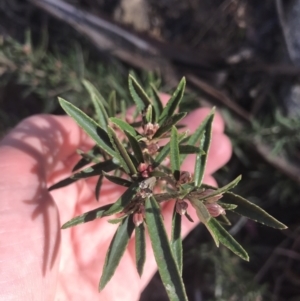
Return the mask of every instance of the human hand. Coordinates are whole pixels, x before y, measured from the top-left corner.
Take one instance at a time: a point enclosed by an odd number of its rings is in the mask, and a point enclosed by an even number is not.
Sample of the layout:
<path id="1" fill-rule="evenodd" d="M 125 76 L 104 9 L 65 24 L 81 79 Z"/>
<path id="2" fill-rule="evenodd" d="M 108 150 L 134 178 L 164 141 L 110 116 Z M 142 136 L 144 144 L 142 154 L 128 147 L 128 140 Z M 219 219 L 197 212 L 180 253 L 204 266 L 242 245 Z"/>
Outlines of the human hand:
<path id="1" fill-rule="evenodd" d="M 60 229 L 61 224 L 80 214 L 116 200 L 123 190 L 104 180 L 99 202 L 94 199 L 95 179 L 82 180 L 63 188 L 49 193 L 47 187 L 68 176 L 72 168 L 79 158 L 75 150 L 79 148 L 86 150 L 91 147 L 90 141 L 71 118 L 46 115 L 37 115 L 24 120 L 0 142 L 0 197 L 1 201 L 0 238 L 1 269 L 0 274 L 0 300 L 88 300 L 127 301 L 138 300 L 141 292 L 156 271 L 156 264 L 151 249 L 150 241 L 147 239 L 147 259 L 142 278 L 139 278 L 134 261 L 134 239 L 133 237 L 113 277 L 104 290 L 99 293 L 97 288 L 107 250 L 117 226 L 107 222 L 107 218 L 103 218 L 62 231 Z M 231 154 L 231 145 L 229 140 L 224 134 L 224 123 L 220 115 L 216 114 L 213 126 L 213 136 L 205 174 L 205 183 L 216 186 L 216 183 L 211 174 L 227 162 Z M 193 131 L 208 113 L 210 109 L 197 109 L 183 122 Z M 167 229 L 170 228 L 173 206 L 173 202 L 167 202 L 163 207 L 164 219 Z M 183 218 L 182 232 L 185 236 L 196 225 Z M 193 172 L 193 161 L 188 157 L 181 169 Z M 193 208 L 189 208 L 189 214 L 197 220 Z"/>

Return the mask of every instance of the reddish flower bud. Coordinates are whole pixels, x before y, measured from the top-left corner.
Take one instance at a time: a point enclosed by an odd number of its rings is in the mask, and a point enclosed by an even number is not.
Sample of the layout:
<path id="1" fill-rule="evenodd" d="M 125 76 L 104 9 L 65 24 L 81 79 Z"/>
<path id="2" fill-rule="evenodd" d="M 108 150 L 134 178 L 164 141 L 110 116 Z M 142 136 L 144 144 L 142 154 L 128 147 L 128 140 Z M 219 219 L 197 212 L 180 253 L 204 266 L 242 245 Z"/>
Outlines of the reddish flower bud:
<path id="1" fill-rule="evenodd" d="M 176 212 L 181 215 L 184 215 L 186 212 L 188 207 L 188 203 L 182 200 L 177 200 L 176 203 Z"/>
<path id="2" fill-rule="evenodd" d="M 133 222 L 135 225 L 137 227 L 143 223 L 144 219 L 144 217 L 142 213 L 134 213 L 133 216 Z"/>
<path id="3" fill-rule="evenodd" d="M 216 202 L 224 196 L 221 194 L 220 194 L 213 196 L 210 197 L 208 196 L 212 194 L 216 191 L 212 189 L 207 189 L 200 193 L 199 196 L 200 197 L 202 198 L 206 196 L 208 197 L 205 199 L 207 203 L 214 203 Z"/>
<path id="4" fill-rule="evenodd" d="M 146 135 L 149 139 L 153 139 L 152 138 L 157 131 L 159 127 L 160 126 L 156 123 L 154 124 L 150 123 L 146 123 L 148 124 L 144 125 L 144 131 L 145 137 Z"/>
<path id="5" fill-rule="evenodd" d="M 226 214 L 225 210 L 218 204 L 214 203 L 209 203 L 205 205 L 208 211 L 212 217 L 216 217 L 222 214 Z"/>
<path id="6" fill-rule="evenodd" d="M 150 143 L 147 147 L 147 152 L 151 155 L 152 155 L 156 154 L 159 149 L 159 145 L 156 143 L 152 143 L 151 145 Z"/>
<path id="7" fill-rule="evenodd" d="M 179 183 L 181 184 L 185 184 L 191 182 L 192 178 L 191 173 L 187 171 L 181 171 L 180 174 Z"/>
<path id="8" fill-rule="evenodd" d="M 138 171 L 141 172 L 145 171 L 148 167 L 148 164 L 146 163 L 140 163 L 138 167 Z"/>

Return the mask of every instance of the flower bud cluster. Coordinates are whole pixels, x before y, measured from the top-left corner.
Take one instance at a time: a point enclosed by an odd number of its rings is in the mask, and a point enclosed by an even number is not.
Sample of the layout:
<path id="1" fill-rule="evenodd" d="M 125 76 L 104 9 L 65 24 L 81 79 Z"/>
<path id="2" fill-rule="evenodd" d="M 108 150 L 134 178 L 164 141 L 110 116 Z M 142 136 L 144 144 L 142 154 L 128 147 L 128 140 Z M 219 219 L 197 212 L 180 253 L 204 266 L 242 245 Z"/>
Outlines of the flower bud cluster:
<path id="1" fill-rule="evenodd" d="M 145 136 L 149 139 L 151 140 L 157 131 L 159 127 L 160 126 L 156 123 L 153 123 L 155 124 L 148 122 L 150 123 L 145 124 L 143 127 Z"/>
<path id="2" fill-rule="evenodd" d="M 153 167 L 147 163 L 140 163 L 138 167 L 138 171 L 140 172 L 142 177 L 144 178 L 148 178 L 149 176 L 149 172 L 150 174 L 153 170 Z"/>

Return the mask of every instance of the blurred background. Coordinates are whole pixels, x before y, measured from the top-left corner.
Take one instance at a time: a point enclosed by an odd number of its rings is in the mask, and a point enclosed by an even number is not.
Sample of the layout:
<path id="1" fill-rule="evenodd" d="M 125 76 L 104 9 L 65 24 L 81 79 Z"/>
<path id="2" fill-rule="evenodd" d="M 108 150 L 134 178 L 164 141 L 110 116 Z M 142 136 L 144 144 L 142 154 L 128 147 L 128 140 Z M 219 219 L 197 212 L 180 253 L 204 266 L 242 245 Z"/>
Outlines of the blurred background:
<path id="1" fill-rule="evenodd" d="M 113 89 L 119 101 L 124 100 L 130 104 L 127 82 L 128 71 L 133 73 L 146 88 L 152 83 L 162 92 L 171 92 L 183 75 L 187 77 L 187 89 L 182 108 L 190 111 L 200 106 L 216 106 L 226 120 L 226 131 L 233 143 L 233 156 L 229 163 L 214 175 L 220 185 L 224 185 L 242 173 L 243 179 L 235 191 L 258 204 L 290 228 L 284 231 L 271 229 L 243 218 L 227 215 L 234 225 L 228 230 L 250 254 L 250 263 L 244 262 L 221 246 L 218 250 L 204 226 L 200 225 L 184 240 L 184 279 L 190 301 L 269 301 L 300 301 L 300 81 L 300 0 L 293 0 L 131 0 L 0 0 L 0 137 L 25 117 L 39 113 L 64 114 L 58 105 L 57 95 L 67 99 L 89 114 L 93 114 L 91 103 L 81 82 L 84 78 L 90 80 L 107 98 Z M 157 273 L 142 295 L 141 301 L 168 300 Z"/>

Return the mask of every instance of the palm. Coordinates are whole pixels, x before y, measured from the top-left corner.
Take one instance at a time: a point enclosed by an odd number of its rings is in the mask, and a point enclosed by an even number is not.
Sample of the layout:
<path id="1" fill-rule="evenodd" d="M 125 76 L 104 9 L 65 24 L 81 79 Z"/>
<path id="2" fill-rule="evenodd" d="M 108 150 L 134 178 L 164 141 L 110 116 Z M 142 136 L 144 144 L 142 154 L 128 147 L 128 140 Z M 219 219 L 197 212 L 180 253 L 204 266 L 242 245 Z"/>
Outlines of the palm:
<path id="1" fill-rule="evenodd" d="M 68 175 L 76 159 L 75 150 L 88 144 L 85 137 L 72 120 L 66 117 L 47 117 L 33 117 L 25 121 L 2 142 L 1 154 L 10 157 L 15 151 L 19 159 L 19 164 L 12 168 L 11 164 L 8 171 L 16 175 L 9 181 L 4 182 L 4 189 L 1 196 L 7 201 L 7 205 L 15 216 L 5 215 L 1 222 L 1 229 L 15 230 L 16 234 L 9 237 L 11 244 L 4 245 L 2 254 L 8 258 L 4 271 L 9 271 L 13 279 L 18 279 L 19 271 L 11 269 L 10 256 L 14 256 L 18 266 L 24 266 L 24 258 L 35 256 L 27 272 L 25 264 L 25 275 L 30 274 L 31 278 L 26 277 L 21 281 L 16 281 L 11 287 L 7 286 L 7 295 L 17 294 L 20 289 L 19 295 L 24 299 L 23 290 L 24 286 L 28 288 L 34 286 L 35 290 L 31 300 L 41 300 L 40 296 L 48 300 L 138 300 L 141 291 L 156 270 L 155 264 L 151 251 L 150 242 L 147 243 L 147 262 L 141 280 L 136 271 L 134 261 L 134 243 L 133 238 L 114 276 L 105 289 L 99 295 L 97 288 L 105 257 L 111 239 L 116 229 L 116 225 L 109 224 L 106 219 L 99 219 L 92 222 L 69 229 L 60 232 L 60 225 L 75 216 L 99 206 L 115 201 L 122 191 L 117 189 L 105 181 L 102 187 L 99 204 L 95 201 L 93 192 L 94 180 L 78 182 L 65 188 L 48 193 L 47 188 L 61 177 Z M 206 175 L 210 174 L 224 164 L 230 156 L 231 150 L 229 140 L 223 133 L 223 121 L 218 117 L 214 125 L 214 138 L 211 148 Z M 166 226 L 170 225 L 172 203 L 167 203 L 163 210 Z M 206 115 L 208 111 L 198 111 L 186 123 L 194 124 L 196 119 L 198 124 Z M 17 175 L 22 182 L 25 178 L 31 185 L 16 185 L 12 192 L 12 183 L 16 183 Z M 188 233 L 195 225 L 185 220 L 183 227 L 184 234 Z M 188 160 L 184 166 L 185 171 L 194 168 Z M 207 176 L 206 183 L 214 184 L 213 177 Z M 7 151 L 3 146 L 9 146 L 9 156 Z M 28 147 L 33 149 L 33 152 L 27 152 Z M 12 218 L 21 222 L 12 223 Z M 24 241 L 24 236 L 29 238 Z"/>

